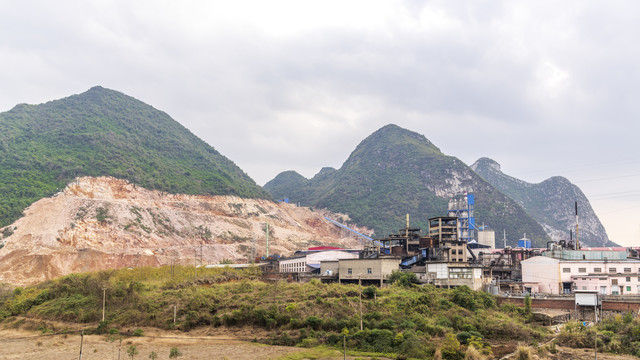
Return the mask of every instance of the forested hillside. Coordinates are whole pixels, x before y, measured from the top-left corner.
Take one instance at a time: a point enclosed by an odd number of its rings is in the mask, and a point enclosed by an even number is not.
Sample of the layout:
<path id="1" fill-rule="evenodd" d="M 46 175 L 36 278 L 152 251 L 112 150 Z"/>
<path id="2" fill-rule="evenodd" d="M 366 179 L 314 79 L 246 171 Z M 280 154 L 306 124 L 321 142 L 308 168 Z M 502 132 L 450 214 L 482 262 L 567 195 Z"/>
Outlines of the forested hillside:
<path id="1" fill-rule="evenodd" d="M 526 233 L 538 246 L 544 246 L 549 239 L 541 226 L 527 214 L 517 203 L 500 192 L 481 178 L 459 159 L 444 154 L 424 136 L 394 125 L 387 125 L 372 134 L 359 144 L 340 169 L 324 168 L 314 177 L 308 180 L 293 171 L 283 172 L 264 186 L 275 198 L 289 197 L 292 202 L 299 202 L 303 205 L 325 208 L 335 212 L 348 214 L 355 223 L 374 228 L 377 238 L 396 232 L 405 225 L 405 214 L 410 213 L 411 226 L 420 227 L 426 230 L 428 217 L 446 216 L 448 198 L 467 192 L 475 193 L 475 214 L 478 224 L 485 224 L 501 232 L 505 229 L 511 246 Z"/>
<path id="2" fill-rule="evenodd" d="M 22 104 L 0 115 L 0 226 L 4 226 L 16 220 L 28 205 L 61 189 L 78 176 L 100 176 L 107 175 L 128 180 L 142 187 L 176 193 L 216 195 L 237 195 L 243 197 L 269 198 L 268 194 L 232 162 L 166 114 L 140 101 L 119 92 L 96 86 L 85 93 L 39 105 Z"/>

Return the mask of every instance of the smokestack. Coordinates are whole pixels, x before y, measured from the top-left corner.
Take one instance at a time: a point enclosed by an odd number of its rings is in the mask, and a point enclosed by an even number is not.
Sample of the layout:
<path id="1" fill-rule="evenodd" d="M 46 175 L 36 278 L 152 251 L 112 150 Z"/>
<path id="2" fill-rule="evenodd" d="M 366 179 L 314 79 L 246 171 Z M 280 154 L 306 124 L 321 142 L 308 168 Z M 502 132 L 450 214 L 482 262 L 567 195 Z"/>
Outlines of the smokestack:
<path id="1" fill-rule="evenodd" d="M 578 204 L 576 200 L 575 205 L 575 217 L 576 225 L 575 223 L 576 229 L 576 249 L 578 250 L 580 249 L 579 236 L 578 214 Z"/>

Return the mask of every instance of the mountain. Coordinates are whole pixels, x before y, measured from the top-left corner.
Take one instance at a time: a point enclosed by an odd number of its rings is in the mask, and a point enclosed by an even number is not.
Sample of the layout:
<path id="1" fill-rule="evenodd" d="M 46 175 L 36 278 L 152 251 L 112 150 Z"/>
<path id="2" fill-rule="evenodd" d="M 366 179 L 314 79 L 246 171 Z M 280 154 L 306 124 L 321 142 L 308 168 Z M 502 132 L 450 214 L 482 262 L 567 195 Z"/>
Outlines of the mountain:
<path id="1" fill-rule="evenodd" d="M 549 238 L 542 227 L 523 210 L 521 206 L 485 181 L 459 159 L 444 154 L 424 136 L 394 125 L 387 125 L 373 133 L 359 144 L 340 169 L 325 168 L 310 180 L 293 171 L 282 172 L 264 186 L 276 198 L 288 198 L 293 202 L 299 202 L 303 205 L 328 209 L 335 212 L 348 214 L 355 223 L 374 228 L 376 236 L 380 237 L 395 233 L 405 225 L 405 214 L 410 213 L 411 227 L 420 227 L 426 231 L 428 218 L 446 215 L 449 198 L 467 191 L 475 194 L 475 216 L 478 224 L 484 223 L 500 232 L 505 229 L 511 246 L 525 233 L 537 246 L 544 246 Z"/>
<path id="2" fill-rule="evenodd" d="M 579 219 L 579 239 L 582 244 L 593 246 L 618 246 L 610 241 L 603 226 L 593 210 L 587 198 L 578 187 L 570 182 L 565 177 L 555 176 L 537 184 L 528 183 L 505 174 L 501 171 L 500 164 L 490 158 L 481 158 L 471 165 L 472 169 L 488 182 L 522 206 L 530 216 L 543 226 L 546 231 L 553 240 L 569 240 L 569 229 L 575 233 L 575 202 L 578 201 Z"/>
<path id="3" fill-rule="evenodd" d="M 345 237 L 336 226 L 325 220 L 324 216 L 340 219 L 339 215 L 312 211 L 308 208 L 262 199 L 243 199 L 236 196 L 214 196 L 173 194 L 145 189 L 123 180 L 110 177 L 80 177 L 54 196 L 41 199 L 29 206 L 22 217 L 8 227 L 13 232 L 2 240 L 4 247 L 0 248 L 0 283 L 29 284 L 76 272 L 86 272 L 129 267 L 156 266 L 174 264 L 192 266 L 197 262 L 203 264 L 216 264 L 226 260 L 241 262 L 266 254 L 266 237 L 265 224 L 269 223 L 269 254 L 291 255 L 294 251 L 312 246 L 356 247 L 360 242 L 351 236 Z"/>
<path id="4" fill-rule="evenodd" d="M 0 225 L 4 226 L 19 218 L 28 205 L 61 189 L 78 176 L 112 176 L 128 180 L 142 187 L 176 193 L 218 195 L 234 195 L 250 198 L 269 198 L 268 194 L 231 161 L 196 136 L 165 113 L 127 95 L 97 86 L 84 93 L 38 105 L 18 105 L 8 112 L 0 113 Z"/>

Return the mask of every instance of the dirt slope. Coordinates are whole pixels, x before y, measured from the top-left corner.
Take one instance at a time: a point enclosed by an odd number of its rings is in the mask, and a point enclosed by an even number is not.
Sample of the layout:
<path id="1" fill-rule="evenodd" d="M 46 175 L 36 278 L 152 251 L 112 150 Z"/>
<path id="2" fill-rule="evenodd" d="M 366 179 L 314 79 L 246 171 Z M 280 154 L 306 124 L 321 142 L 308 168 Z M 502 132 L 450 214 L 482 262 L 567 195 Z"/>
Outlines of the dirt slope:
<path id="1" fill-rule="evenodd" d="M 346 247 L 358 247 L 361 243 L 322 218 L 327 215 L 341 220 L 342 215 L 326 214 L 290 204 L 228 196 L 196 196 L 165 193 L 143 189 L 125 181 L 107 177 L 95 178 L 84 177 L 78 179 L 53 197 L 42 199 L 25 210 L 25 216 L 8 227 L 14 233 L 4 239 L 5 245 L 0 251 L 0 281 L 12 284 L 27 284 L 49 279 L 74 272 L 83 272 L 114 268 L 171 264 L 218 263 L 223 260 L 243 262 L 266 253 L 266 239 L 265 224 L 269 222 L 269 253 L 287 255 L 297 250 L 320 245 L 338 245 Z"/>

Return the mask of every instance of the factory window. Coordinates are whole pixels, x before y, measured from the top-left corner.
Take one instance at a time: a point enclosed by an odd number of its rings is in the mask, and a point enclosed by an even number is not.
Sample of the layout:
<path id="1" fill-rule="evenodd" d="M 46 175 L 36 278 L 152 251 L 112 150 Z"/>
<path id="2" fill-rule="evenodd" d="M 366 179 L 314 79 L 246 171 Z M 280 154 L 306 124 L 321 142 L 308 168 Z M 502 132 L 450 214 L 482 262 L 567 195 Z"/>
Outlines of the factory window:
<path id="1" fill-rule="evenodd" d="M 617 269 L 615 268 L 609 268 L 609 272 L 612 273 L 616 273 L 617 271 Z"/>
<path id="2" fill-rule="evenodd" d="M 618 285 L 618 279 L 612 279 L 611 282 L 612 285 Z"/>
<path id="3" fill-rule="evenodd" d="M 586 268 L 579 268 L 578 271 L 580 273 L 586 273 Z"/>
<path id="4" fill-rule="evenodd" d="M 563 268 L 563 273 L 570 273 L 570 271 L 571 273 L 570 268 Z"/>
<path id="5" fill-rule="evenodd" d="M 631 282 L 631 277 L 626 277 L 626 282 Z"/>
<path id="6" fill-rule="evenodd" d="M 352 268 L 348 268 L 347 271 L 347 272 L 350 276 L 352 273 Z"/>
<path id="7" fill-rule="evenodd" d="M 372 274 L 372 268 L 367 268 L 367 274 Z"/>
<path id="8" fill-rule="evenodd" d="M 633 270 L 630 268 L 624 268 L 624 272 L 627 273 L 629 273 Z"/>
<path id="9" fill-rule="evenodd" d="M 602 271 L 602 269 L 600 268 L 594 268 L 594 272 L 597 273 L 601 273 Z"/>

